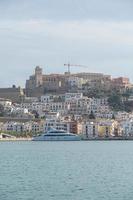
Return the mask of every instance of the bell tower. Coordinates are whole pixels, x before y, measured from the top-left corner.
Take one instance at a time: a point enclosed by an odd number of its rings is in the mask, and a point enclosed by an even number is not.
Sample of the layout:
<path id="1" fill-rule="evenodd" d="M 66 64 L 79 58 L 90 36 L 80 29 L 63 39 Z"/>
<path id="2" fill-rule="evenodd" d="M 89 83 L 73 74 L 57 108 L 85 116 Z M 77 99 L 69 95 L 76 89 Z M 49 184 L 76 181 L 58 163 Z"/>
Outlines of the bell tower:
<path id="1" fill-rule="evenodd" d="M 41 68 L 38 66 L 36 66 L 35 71 L 35 86 L 38 87 L 42 85 L 43 83 L 43 81 L 42 76 L 43 78 L 42 72 L 42 68 Z"/>

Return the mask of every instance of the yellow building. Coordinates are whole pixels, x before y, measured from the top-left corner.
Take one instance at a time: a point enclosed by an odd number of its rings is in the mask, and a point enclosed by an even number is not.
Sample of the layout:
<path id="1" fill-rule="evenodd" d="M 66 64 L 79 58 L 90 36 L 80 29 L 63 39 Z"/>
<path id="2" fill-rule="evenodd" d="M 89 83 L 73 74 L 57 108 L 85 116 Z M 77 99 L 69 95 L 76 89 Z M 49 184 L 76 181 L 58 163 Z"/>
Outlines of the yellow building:
<path id="1" fill-rule="evenodd" d="M 98 125 L 98 134 L 100 137 L 104 137 L 115 136 L 115 132 L 117 128 L 118 124 L 115 120 L 107 120 L 105 121 L 100 121 Z"/>

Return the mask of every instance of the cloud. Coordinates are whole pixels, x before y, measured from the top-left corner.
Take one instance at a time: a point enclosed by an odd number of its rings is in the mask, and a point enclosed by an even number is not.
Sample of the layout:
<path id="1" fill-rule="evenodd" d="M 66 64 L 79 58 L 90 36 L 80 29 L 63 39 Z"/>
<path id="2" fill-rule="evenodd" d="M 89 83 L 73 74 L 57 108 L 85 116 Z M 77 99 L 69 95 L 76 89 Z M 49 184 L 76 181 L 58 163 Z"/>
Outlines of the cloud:
<path id="1" fill-rule="evenodd" d="M 82 42 L 90 41 L 96 43 L 119 44 L 132 45 L 133 43 L 133 21 L 116 22 L 114 21 L 106 22 L 99 20 L 85 20 L 63 21 L 45 20 L 31 20 L 21 21 L 14 20 L 10 21 L 4 21 L 0 22 L 0 28 L 1 32 L 8 33 L 14 33 L 15 35 L 19 34 L 20 36 L 25 35 L 33 37 L 39 36 L 44 37 L 48 37 L 65 39 L 70 40 L 82 40 Z"/>

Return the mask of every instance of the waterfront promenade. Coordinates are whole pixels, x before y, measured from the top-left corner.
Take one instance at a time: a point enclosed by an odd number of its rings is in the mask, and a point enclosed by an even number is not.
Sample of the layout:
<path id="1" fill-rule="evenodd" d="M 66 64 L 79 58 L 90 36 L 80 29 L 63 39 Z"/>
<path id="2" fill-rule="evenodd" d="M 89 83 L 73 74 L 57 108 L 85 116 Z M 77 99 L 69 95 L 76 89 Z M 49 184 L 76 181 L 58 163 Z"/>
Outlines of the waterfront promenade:
<path id="1" fill-rule="evenodd" d="M 33 139 L 31 138 L 24 138 L 20 137 L 22 138 L 2 138 L 1 137 L 0 142 L 3 141 L 31 141 Z"/>
<path id="2" fill-rule="evenodd" d="M 129 140 L 133 141 L 133 137 L 98 137 L 96 138 L 90 138 L 82 139 L 81 137 L 81 141 L 120 141 L 120 140 L 124 141 L 125 139 L 125 141 Z M 33 138 L 31 137 L 22 137 L 14 138 L 16 137 L 12 138 L 0 138 L 0 142 L 3 141 L 32 141 Z"/>

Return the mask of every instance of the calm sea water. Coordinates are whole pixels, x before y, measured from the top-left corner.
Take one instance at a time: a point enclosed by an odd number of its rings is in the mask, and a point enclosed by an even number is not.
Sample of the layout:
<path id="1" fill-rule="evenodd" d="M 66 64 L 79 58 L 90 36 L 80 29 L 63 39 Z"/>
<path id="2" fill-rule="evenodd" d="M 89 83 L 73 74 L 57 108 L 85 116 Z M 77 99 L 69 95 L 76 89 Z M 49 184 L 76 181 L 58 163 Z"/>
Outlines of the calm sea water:
<path id="1" fill-rule="evenodd" d="M 0 200 L 129 200 L 133 199 L 133 141 L 81 141 L 77 142 L 0 142 Z"/>

